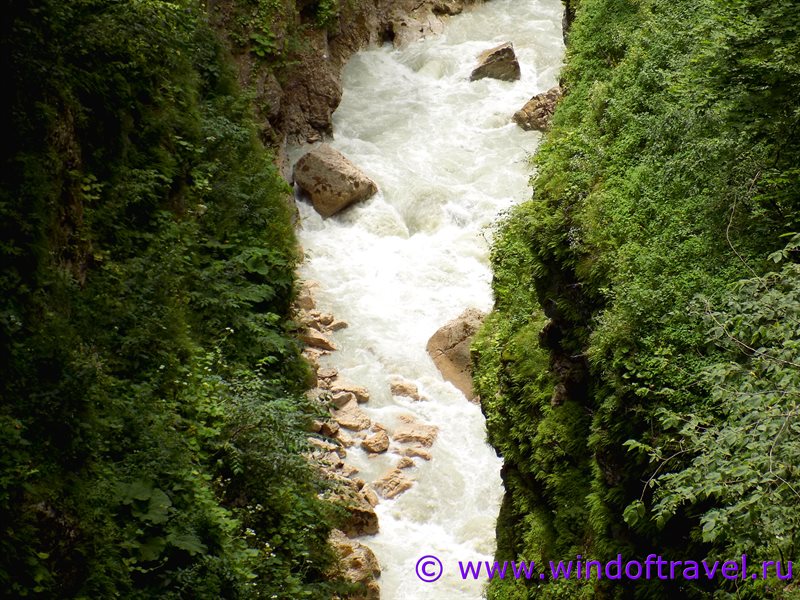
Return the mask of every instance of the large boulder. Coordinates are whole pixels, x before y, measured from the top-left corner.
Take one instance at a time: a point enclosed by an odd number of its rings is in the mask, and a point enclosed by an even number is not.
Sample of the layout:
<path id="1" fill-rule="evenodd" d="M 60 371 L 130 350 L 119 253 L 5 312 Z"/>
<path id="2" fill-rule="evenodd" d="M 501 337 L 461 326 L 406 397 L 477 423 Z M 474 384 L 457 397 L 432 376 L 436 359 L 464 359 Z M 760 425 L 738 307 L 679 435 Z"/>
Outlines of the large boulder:
<path id="1" fill-rule="evenodd" d="M 445 379 L 450 382 L 461 391 L 471 401 L 475 401 L 475 395 L 472 383 L 470 347 L 471 341 L 486 315 L 473 307 L 463 312 L 460 316 L 444 325 L 429 339 L 426 349 Z"/>
<path id="2" fill-rule="evenodd" d="M 469 80 L 473 81 L 487 77 L 507 81 L 514 81 L 520 79 L 520 66 L 510 41 L 485 51 L 478 56 L 478 65 L 473 71 Z"/>
<path id="3" fill-rule="evenodd" d="M 514 114 L 513 119 L 521 128 L 527 131 L 533 130 L 542 131 L 546 131 L 549 127 L 556 105 L 562 94 L 562 90 L 558 85 L 545 92 L 534 96 L 522 108 Z"/>
<path id="4" fill-rule="evenodd" d="M 294 168 L 293 178 L 302 191 L 308 194 L 315 209 L 324 217 L 329 217 L 354 203 L 367 199 L 376 193 L 378 189 L 376 184 L 364 174 L 342 154 L 327 144 L 322 144 L 300 158 Z"/>

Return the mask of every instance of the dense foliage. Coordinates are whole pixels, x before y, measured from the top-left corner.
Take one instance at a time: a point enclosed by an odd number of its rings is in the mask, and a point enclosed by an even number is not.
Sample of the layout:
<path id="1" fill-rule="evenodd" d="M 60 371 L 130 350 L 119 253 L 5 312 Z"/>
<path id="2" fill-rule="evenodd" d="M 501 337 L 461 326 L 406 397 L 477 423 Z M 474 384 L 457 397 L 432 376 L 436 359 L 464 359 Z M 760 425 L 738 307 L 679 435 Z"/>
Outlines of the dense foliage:
<path id="1" fill-rule="evenodd" d="M 552 129 L 535 158 L 534 198 L 513 211 L 501 224 L 493 250 L 495 308 L 475 344 L 478 385 L 493 443 L 504 456 L 507 494 L 498 527 L 499 559 L 558 560 L 576 557 L 642 559 L 652 551 L 670 559 L 732 559 L 746 551 L 752 560 L 797 560 L 800 556 L 800 488 L 797 482 L 800 337 L 797 233 L 800 227 L 800 4 L 787 0 L 581 0 L 570 32 L 563 84 L 567 93 L 556 112 Z M 505 582 L 490 586 L 490 598 L 715 597 L 758 598 L 795 596 L 796 589 L 779 581 L 726 583 L 718 579 L 711 582 L 602 582 L 528 585 Z"/>
<path id="2" fill-rule="evenodd" d="M 235 77 L 200 4 L 189 0 L 39 0 L 8 3 L 2 25 L 2 73 L 9 107 L 2 112 L 4 133 L 0 203 L 0 524 L 0 594 L 10 597 L 79 598 L 331 598 L 334 590 L 323 574 L 330 560 L 325 539 L 335 515 L 318 497 L 323 486 L 304 460 L 305 430 L 314 410 L 302 395 L 307 369 L 287 328 L 296 252 L 285 185 L 256 135 L 248 105 L 235 86 Z"/>

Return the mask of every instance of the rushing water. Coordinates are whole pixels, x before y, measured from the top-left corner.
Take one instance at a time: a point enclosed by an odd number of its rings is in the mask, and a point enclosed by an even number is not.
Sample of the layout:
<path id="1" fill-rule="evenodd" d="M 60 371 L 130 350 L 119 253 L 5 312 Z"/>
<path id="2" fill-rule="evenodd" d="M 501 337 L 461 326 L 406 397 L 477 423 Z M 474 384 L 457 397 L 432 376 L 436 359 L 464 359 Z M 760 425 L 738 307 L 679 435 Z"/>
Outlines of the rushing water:
<path id="1" fill-rule="evenodd" d="M 462 581 L 457 561 L 489 559 L 494 551 L 494 526 L 501 498 L 500 461 L 485 440 L 485 422 L 479 409 L 442 378 L 425 351 L 427 340 L 439 327 L 471 306 L 487 311 L 492 305 L 488 249 L 491 227 L 501 212 L 529 196 L 527 156 L 535 150 L 540 134 L 522 131 L 509 119 L 531 96 L 555 85 L 563 53 L 560 0 L 493 0 L 449 21 L 444 34 L 397 51 L 387 46 L 358 53 L 347 65 L 343 74 L 344 96 L 334 116 L 334 145 L 380 185 L 378 196 L 324 221 L 307 203 L 299 202 L 302 226 L 299 235 L 307 257 L 301 277 L 319 282 L 318 305 L 351 325 L 334 336 L 340 350 L 323 360 L 323 364 L 337 367 L 344 378 L 369 388 L 372 400 L 365 407 L 372 420 L 393 428 L 400 414 L 411 414 L 440 428 L 430 463 L 418 458 L 409 473 L 417 483 L 401 496 L 378 504 L 381 532 L 364 540 L 376 553 L 384 570 L 380 581 L 384 600 L 435 598 L 451 600 L 481 597 L 482 582 Z M 522 69 L 522 79 L 512 83 L 486 79 L 470 83 L 469 76 L 478 52 L 508 40 L 513 41 Z M 394 452 L 370 458 L 354 447 L 347 455 L 366 481 L 373 481 L 398 461 Z M 422 583 L 414 573 L 417 560 L 428 553 L 440 557 L 445 574 L 435 583 Z M 389 382 L 394 375 L 415 382 L 428 399 L 420 402 L 390 395 Z M 294 149 L 295 159 L 305 149 Z"/>

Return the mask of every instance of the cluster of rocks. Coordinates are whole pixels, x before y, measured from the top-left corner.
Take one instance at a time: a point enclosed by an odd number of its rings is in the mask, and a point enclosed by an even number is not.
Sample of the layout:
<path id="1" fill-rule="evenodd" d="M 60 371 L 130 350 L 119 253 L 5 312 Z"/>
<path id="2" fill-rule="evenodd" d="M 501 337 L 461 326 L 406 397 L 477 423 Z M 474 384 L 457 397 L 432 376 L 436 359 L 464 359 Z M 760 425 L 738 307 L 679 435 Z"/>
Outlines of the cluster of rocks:
<path id="1" fill-rule="evenodd" d="M 478 64 L 472 72 L 470 79 L 474 81 L 485 78 L 492 78 L 507 81 L 517 81 L 521 75 L 520 66 L 511 42 L 506 42 L 497 46 L 484 51 L 478 55 Z M 562 96 L 561 86 L 556 86 L 545 92 L 535 95 L 518 111 L 513 116 L 513 121 L 526 131 L 534 130 L 541 131 L 546 131 L 549 127 L 556 105 Z"/>
<path id="2" fill-rule="evenodd" d="M 351 596 L 349 600 L 374 600 L 380 597 L 379 583 L 380 567 L 372 551 L 356 537 L 378 533 L 379 525 L 375 507 L 383 499 L 395 498 L 415 485 L 412 470 L 416 465 L 415 460 L 432 460 L 430 449 L 438 435 L 438 428 L 420 421 L 410 414 L 401 414 L 393 428 L 373 421 L 361 407 L 370 401 L 370 390 L 343 378 L 336 368 L 321 366 L 319 359 L 337 350 L 331 334 L 348 325 L 330 314 L 317 310 L 314 293 L 319 284 L 307 281 L 295 302 L 295 320 L 303 326 L 300 336 L 305 345 L 303 353 L 313 370 L 312 389 L 307 393 L 327 409 L 329 417 L 312 422 L 309 440 L 311 460 L 331 483 L 332 492 L 329 499 L 345 509 L 347 516 L 340 529 L 332 532 L 330 542 L 340 559 L 336 574 L 352 582 L 363 584 L 364 595 Z M 358 469 L 346 461 L 348 449 L 357 446 L 371 456 L 394 454 L 396 459 L 391 467 L 371 483 L 360 478 Z M 401 377 L 393 377 L 389 383 L 389 392 L 396 397 L 404 397 L 412 401 L 426 400 L 416 384 Z"/>

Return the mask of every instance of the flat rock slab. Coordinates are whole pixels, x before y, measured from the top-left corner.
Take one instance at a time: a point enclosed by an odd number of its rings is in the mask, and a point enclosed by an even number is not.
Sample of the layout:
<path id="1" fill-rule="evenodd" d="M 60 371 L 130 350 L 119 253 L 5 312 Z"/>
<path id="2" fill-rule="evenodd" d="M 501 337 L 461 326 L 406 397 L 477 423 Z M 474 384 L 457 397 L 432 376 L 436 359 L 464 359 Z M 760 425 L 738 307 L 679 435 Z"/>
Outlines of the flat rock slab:
<path id="1" fill-rule="evenodd" d="M 515 81 L 519 79 L 521 74 L 519 63 L 517 59 L 511 42 L 507 42 L 498 46 L 482 52 L 478 57 L 478 65 L 473 71 L 469 80 L 474 81 L 487 77 L 507 81 Z"/>
<path id="2" fill-rule="evenodd" d="M 300 158 L 294 168 L 293 177 L 298 186 L 309 196 L 316 211 L 324 217 L 329 217 L 357 202 L 368 199 L 378 191 L 378 186 L 342 154 L 327 144 L 322 144 Z"/>

